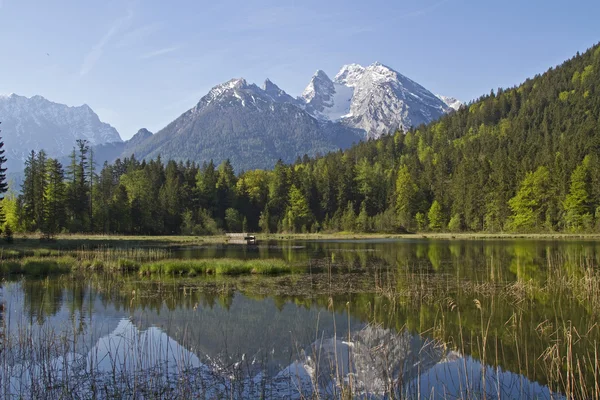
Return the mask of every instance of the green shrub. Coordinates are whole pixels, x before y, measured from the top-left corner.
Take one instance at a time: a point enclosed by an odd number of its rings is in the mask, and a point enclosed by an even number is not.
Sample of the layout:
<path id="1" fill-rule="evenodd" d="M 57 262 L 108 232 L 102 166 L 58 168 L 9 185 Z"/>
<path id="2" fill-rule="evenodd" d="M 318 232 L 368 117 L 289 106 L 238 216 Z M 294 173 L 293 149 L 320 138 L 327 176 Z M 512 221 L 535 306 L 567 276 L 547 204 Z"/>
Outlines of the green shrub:
<path id="1" fill-rule="evenodd" d="M 119 269 L 123 271 L 136 271 L 140 269 L 140 264 L 134 261 L 126 259 L 119 259 L 118 264 Z"/>

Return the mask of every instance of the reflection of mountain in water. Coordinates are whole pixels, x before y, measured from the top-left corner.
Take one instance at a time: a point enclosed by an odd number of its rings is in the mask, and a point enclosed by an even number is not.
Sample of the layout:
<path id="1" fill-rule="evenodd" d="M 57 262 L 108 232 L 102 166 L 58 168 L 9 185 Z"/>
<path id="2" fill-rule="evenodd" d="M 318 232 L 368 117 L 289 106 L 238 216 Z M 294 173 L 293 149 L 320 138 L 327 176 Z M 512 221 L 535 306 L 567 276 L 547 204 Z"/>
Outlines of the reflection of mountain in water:
<path id="1" fill-rule="evenodd" d="M 9 333 L 19 336 L 18 324 L 28 326 L 36 346 L 43 346 L 43 339 L 60 339 L 64 332 L 77 338 L 55 348 L 48 354 L 36 358 L 30 353 L 3 353 L 2 382 L 10 382 L 9 387 L 29 390 L 30 398 L 46 392 L 45 399 L 57 394 L 47 388 L 61 388 L 59 383 L 67 377 L 82 396 L 88 398 L 94 387 L 110 384 L 118 398 L 133 387 L 142 392 L 168 388 L 184 397 L 188 393 L 203 393 L 204 397 L 267 398 L 289 397 L 296 398 L 319 391 L 323 397 L 337 396 L 342 385 L 351 386 L 355 393 L 375 398 L 392 391 L 415 397 L 420 393 L 424 395 L 460 397 L 468 390 L 472 394 L 487 392 L 490 396 L 523 397 L 550 397 L 547 389 L 519 375 L 486 366 L 472 359 L 447 350 L 443 345 L 405 330 L 398 331 L 367 325 L 344 312 L 335 312 L 311 302 L 300 305 L 288 302 L 282 305 L 271 299 L 252 299 L 239 293 L 224 302 L 208 301 L 193 307 L 181 301 L 160 300 L 157 307 L 129 308 L 130 302 L 106 297 L 87 287 L 72 287 L 51 292 L 31 282 L 6 285 L 3 298 L 9 305 Z"/>
<path id="2" fill-rule="evenodd" d="M 317 390 L 321 398 L 340 398 L 342 387 L 351 388 L 354 394 L 362 398 L 385 398 L 391 392 L 412 398 L 418 397 L 431 398 L 479 397 L 484 386 L 488 396 L 514 398 L 551 398 L 548 389 L 515 374 L 486 367 L 468 357 L 463 359 L 456 353 L 447 351 L 441 346 L 405 331 L 399 334 L 377 327 L 369 327 L 351 333 L 348 341 L 333 337 L 324 337 L 310 344 L 288 365 L 270 377 L 258 366 L 243 357 L 229 366 L 200 361 L 207 356 L 189 350 L 155 326 L 141 331 L 128 320 L 122 319 L 112 333 L 100 338 L 85 355 L 69 352 L 39 363 L 23 362 L 1 370 L 2 382 L 10 383 L 8 391 L 4 390 L 5 395 L 24 395 L 37 398 L 56 398 L 67 385 L 73 387 L 72 394 L 82 397 L 144 396 L 159 393 L 168 393 L 167 398 L 181 398 L 193 394 L 202 398 L 285 398 L 298 399 L 315 396 Z M 110 386 L 110 391 L 98 392 L 98 388 Z M 485 386 L 480 379 L 483 373 L 486 377 Z"/>
<path id="3" fill-rule="evenodd" d="M 256 365 L 260 364 L 268 375 L 275 374 L 296 357 L 302 349 L 320 337 L 333 337 L 335 325 L 339 333 L 347 335 L 349 323 L 351 332 L 365 327 L 365 323 L 352 317 L 349 322 L 346 312 L 333 314 L 325 309 L 313 306 L 307 307 L 288 302 L 279 307 L 272 298 L 256 300 L 237 293 L 227 304 L 199 305 L 195 311 L 181 306 L 176 306 L 169 309 L 165 306 L 158 310 L 146 309 L 136 312 L 131 318 L 140 330 L 153 326 L 159 327 L 176 340 L 211 362 L 226 366 L 236 362 L 243 357 Z"/>

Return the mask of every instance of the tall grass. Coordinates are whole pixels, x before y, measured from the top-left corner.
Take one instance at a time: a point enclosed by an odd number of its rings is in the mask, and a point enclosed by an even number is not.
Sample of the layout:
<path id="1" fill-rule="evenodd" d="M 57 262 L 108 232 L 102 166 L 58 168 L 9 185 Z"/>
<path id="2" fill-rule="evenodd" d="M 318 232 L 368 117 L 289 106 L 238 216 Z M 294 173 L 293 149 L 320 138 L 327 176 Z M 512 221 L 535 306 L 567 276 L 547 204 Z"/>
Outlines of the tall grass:
<path id="1" fill-rule="evenodd" d="M 14 260 L 6 260 L 0 261 L 0 275 L 22 274 L 34 276 L 43 276 L 55 274 L 63 274 L 71 272 L 76 266 L 77 262 L 74 258 L 67 256 L 55 257 L 51 259 L 39 257 L 30 257 Z"/>
<path id="2" fill-rule="evenodd" d="M 194 260 L 178 259 L 165 260 L 142 264 L 138 271 L 142 275 L 150 275 L 154 274 L 175 276 L 180 275 L 194 276 L 199 275 L 232 275 L 230 276 L 251 274 L 264 275 L 274 275 L 288 273 L 293 271 L 292 267 L 283 260 L 273 259 L 248 260 L 230 259 L 198 259 Z"/>

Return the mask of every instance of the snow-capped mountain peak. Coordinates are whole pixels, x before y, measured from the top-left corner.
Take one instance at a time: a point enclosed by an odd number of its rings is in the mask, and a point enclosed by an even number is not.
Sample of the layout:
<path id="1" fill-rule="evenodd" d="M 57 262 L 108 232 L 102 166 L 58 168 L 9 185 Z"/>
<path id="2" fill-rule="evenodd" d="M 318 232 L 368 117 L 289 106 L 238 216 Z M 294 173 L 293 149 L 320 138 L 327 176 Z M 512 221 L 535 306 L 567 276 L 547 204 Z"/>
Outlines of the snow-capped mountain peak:
<path id="1" fill-rule="evenodd" d="M 450 110 L 450 106 L 422 86 L 380 62 L 376 62 L 366 67 L 358 64 L 349 64 L 342 66 L 332 82 L 323 71 L 317 71 L 304 91 L 301 97 L 306 104 L 306 110 L 318 119 L 324 120 L 339 121 L 348 126 L 364 130 L 368 138 L 375 138 L 398 129 L 408 129 L 413 126 L 431 122 Z"/>
<path id="2" fill-rule="evenodd" d="M 311 79 L 308 85 L 303 92 L 301 97 L 308 103 L 312 101 L 314 98 L 320 94 L 331 94 L 333 87 L 333 83 L 324 71 L 320 70 L 317 70 Z"/>
<path id="3" fill-rule="evenodd" d="M 352 87 L 339 84 L 332 81 L 323 70 L 318 70 L 313 76 L 309 84 L 304 91 L 300 99 L 305 103 L 305 109 L 312 115 L 320 120 L 325 120 L 336 121 L 348 115 L 350 111 L 350 104 L 353 93 Z"/>
<path id="4" fill-rule="evenodd" d="M 444 96 L 442 95 L 436 95 L 436 96 L 451 108 L 457 111 L 464 103 L 457 99 L 453 97 Z"/>
<path id="5" fill-rule="evenodd" d="M 334 79 L 336 83 L 347 86 L 352 87 L 361 79 L 364 73 L 365 68 L 358 64 L 347 64 L 349 65 L 344 65 L 336 75 Z"/>

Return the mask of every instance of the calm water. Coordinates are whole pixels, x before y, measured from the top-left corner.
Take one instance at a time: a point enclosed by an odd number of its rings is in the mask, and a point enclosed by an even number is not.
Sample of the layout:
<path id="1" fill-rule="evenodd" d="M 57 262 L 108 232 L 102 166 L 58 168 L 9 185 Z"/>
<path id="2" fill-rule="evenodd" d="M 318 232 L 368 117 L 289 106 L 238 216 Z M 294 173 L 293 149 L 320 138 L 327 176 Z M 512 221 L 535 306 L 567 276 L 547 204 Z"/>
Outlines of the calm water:
<path id="1" fill-rule="evenodd" d="M 134 277 L 96 276 L 87 280 L 69 277 L 5 282 L 1 293 L 5 308 L 3 317 L 9 336 L 33 343 L 54 342 L 48 352 L 12 350 L 4 355 L 3 393 L 50 392 L 61 385 L 35 389 L 41 375 L 54 382 L 69 379 L 77 382 L 76 389 L 89 394 L 94 386 L 92 378 L 77 373 L 92 371 L 113 384 L 118 380 L 132 398 L 141 393 L 128 379 L 153 376 L 168 386 L 178 385 L 183 376 L 189 377 L 191 390 L 201 397 L 281 397 L 298 398 L 318 392 L 324 397 L 339 395 L 339 382 L 346 382 L 359 395 L 377 399 L 391 390 L 413 397 L 434 398 L 451 397 L 560 398 L 556 391 L 565 390 L 553 383 L 549 355 L 565 325 L 576 327 L 580 339 L 571 345 L 575 356 L 594 354 L 597 311 L 578 295 L 555 295 L 546 283 L 554 269 L 569 271 L 598 266 L 600 246 L 599 242 L 503 241 L 352 240 L 320 242 L 316 241 L 274 242 L 253 247 L 220 245 L 174 251 L 172 257 L 281 258 L 294 263 L 339 267 L 342 273 L 272 278 L 229 278 L 163 279 L 159 282 Z M 583 381 L 593 387 L 595 373 L 583 364 Z M 528 284 L 545 289 L 527 292 Z"/>

